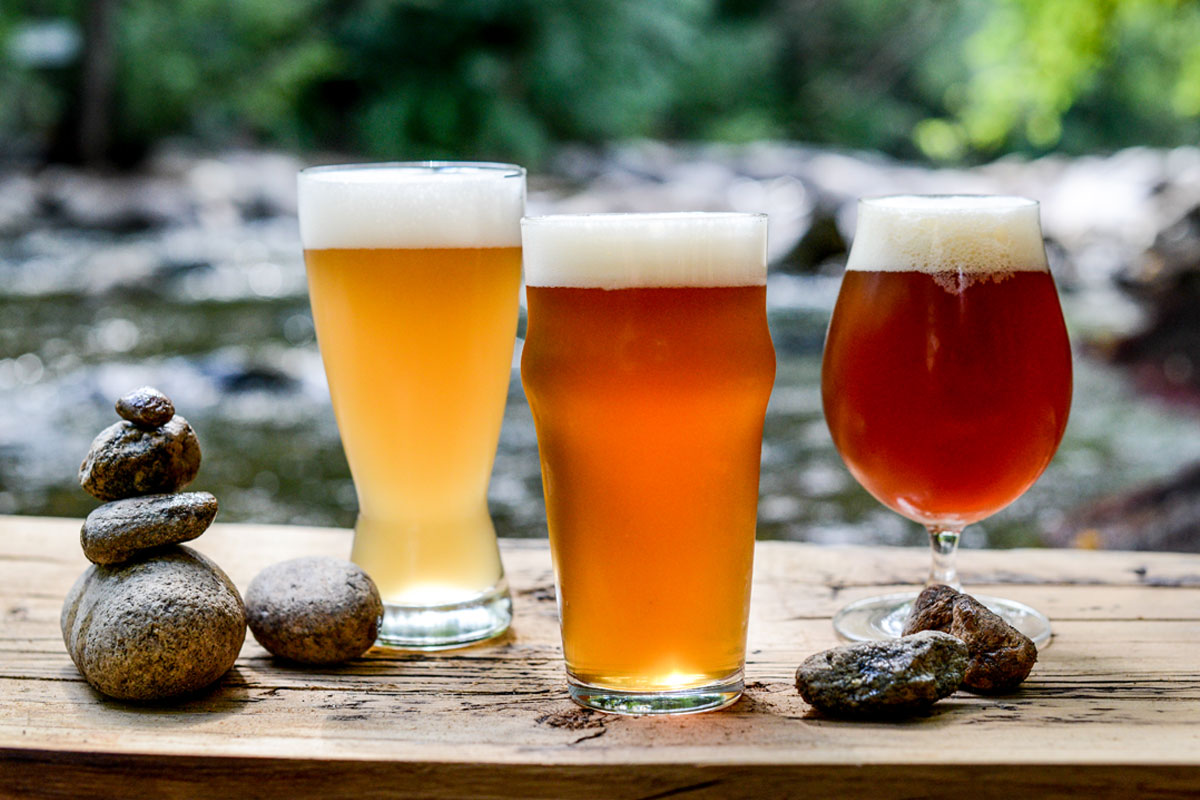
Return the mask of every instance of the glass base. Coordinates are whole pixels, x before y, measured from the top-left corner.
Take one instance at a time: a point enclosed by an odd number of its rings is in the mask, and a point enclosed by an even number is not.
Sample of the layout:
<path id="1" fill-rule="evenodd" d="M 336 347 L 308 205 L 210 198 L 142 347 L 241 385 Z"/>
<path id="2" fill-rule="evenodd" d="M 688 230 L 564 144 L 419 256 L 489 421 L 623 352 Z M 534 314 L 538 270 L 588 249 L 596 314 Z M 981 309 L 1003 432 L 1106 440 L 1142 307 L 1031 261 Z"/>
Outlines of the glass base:
<path id="1" fill-rule="evenodd" d="M 512 618 L 512 606 L 507 581 L 503 578 L 494 588 L 474 598 L 450 604 L 419 606 L 384 603 L 384 613 L 375 644 L 381 647 L 429 650 L 449 649 L 496 637 L 508 629 Z"/>
<path id="2" fill-rule="evenodd" d="M 834 630 L 843 638 L 852 641 L 867 641 L 900 637 L 917 592 L 907 592 L 867 598 L 847 605 L 833 617 Z M 1040 612 L 1024 604 L 1011 600 L 980 595 L 972 595 L 977 600 L 999 615 L 1040 646 L 1050 640 L 1051 628 L 1048 618 Z"/>
<path id="3" fill-rule="evenodd" d="M 738 700 L 744 689 L 743 674 L 739 671 L 735 676 L 715 684 L 699 687 L 658 692 L 648 691 L 632 691 L 609 689 L 580 682 L 568 675 L 570 697 L 576 703 L 586 708 L 622 715 L 677 715 L 699 713 L 725 708 Z"/>

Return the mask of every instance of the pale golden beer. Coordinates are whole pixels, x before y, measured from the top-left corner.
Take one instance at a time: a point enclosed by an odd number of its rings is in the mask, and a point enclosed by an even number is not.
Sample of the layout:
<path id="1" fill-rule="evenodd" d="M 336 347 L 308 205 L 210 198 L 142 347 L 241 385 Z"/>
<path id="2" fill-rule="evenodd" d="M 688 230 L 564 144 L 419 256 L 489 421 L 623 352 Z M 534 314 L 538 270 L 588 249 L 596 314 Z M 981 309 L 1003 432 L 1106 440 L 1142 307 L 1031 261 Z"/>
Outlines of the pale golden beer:
<path id="1" fill-rule="evenodd" d="M 776 365 L 765 312 L 765 217 L 741 214 L 546 216 L 523 224 L 528 290 L 528 327 L 522 358 L 522 379 L 536 424 L 570 693 L 582 706 L 627 713 L 677 713 L 716 709 L 736 700 L 742 688 L 756 518 L 762 427 Z"/>
<path id="2" fill-rule="evenodd" d="M 523 210 L 524 172 L 506 165 L 431 164 L 334 167 L 306 170 L 300 174 L 300 217 L 314 321 L 341 436 L 360 504 L 352 556 L 375 580 L 386 604 L 380 643 L 413 647 L 444 647 L 494 636 L 506 628 L 512 614 L 487 503 L 487 492 L 511 373 L 521 271 L 518 223 Z"/>

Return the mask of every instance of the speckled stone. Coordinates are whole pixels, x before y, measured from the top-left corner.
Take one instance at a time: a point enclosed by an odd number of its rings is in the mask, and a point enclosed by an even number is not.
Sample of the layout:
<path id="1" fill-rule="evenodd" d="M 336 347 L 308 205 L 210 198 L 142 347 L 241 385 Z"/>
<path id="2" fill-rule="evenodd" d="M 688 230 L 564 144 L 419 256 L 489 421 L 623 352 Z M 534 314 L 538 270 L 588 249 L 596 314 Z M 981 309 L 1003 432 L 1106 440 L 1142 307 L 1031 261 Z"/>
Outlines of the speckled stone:
<path id="1" fill-rule="evenodd" d="M 166 395 L 152 387 L 144 386 L 125 395 L 116 402 L 115 409 L 119 416 L 145 430 L 153 430 L 169 422 L 175 413 L 174 405 Z"/>
<path id="2" fill-rule="evenodd" d="M 84 489 L 102 502 L 149 494 L 176 492 L 194 479 L 199 469 L 201 458 L 199 443 L 192 428 L 185 418 L 176 414 L 167 424 L 153 431 L 147 431 L 124 419 L 103 430 L 95 439 L 79 471 L 79 482 Z"/>
<path id="3" fill-rule="evenodd" d="M 363 570 L 351 562 L 329 557 L 305 557 L 278 563 L 266 568 L 253 579 L 246 594 L 248 624 L 256 640 L 271 653 L 282 658 L 307 664 L 332 664 L 360 656 L 374 645 L 383 608 L 380 595 L 374 583 Z"/>
<path id="4" fill-rule="evenodd" d="M 158 494 L 112 501 L 92 510 L 81 528 L 81 543 L 85 556 L 95 564 L 112 564 L 122 562 L 143 550 L 163 545 L 184 542 L 197 538 L 210 526 L 218 510 L 217 499 L 207 491 L 175 494 Z"/>
<path id="5" fill-rule="evenodd" d="M 940 699 L 953 693 L 960 685 L 967 667 L 968 648 L 962 641 L 948 634 L 930 631 L 892 640 L 864 642 L 841 646 L 815 654 L 801 664 L 796 673 L 796 685 L 804 699 L 823 713 L 836 717 L 871 718 L 908 716 L 923 711 Z"/>
<path id="6" fill-rule="evenodd" d="M 962 688 L 981 694 L 997 694 L 1012 691 L 1028 676 L 1037 660 L 1037 648 L 1033 641 L 971 596 L 945 586 L 933 586 L 925 589 L 917 599 L 904 630 L 905 634 L 921 630 L 940 630 L 959 638 L 966 644 L 970 657 Z"/>
<path id="7" fill-rule="evenodd" d="M 98 691 L 121 700 L 158 700 L 197 691 L 215 682 L 231 668 L 245 639 L 245 608 L 233 582 L 212 561 L 187 547 L 173 545 L 117 566 L 93 565 L 80 576 L 67 595 L 60 621 L 66 649 L 83 677 Z"/>

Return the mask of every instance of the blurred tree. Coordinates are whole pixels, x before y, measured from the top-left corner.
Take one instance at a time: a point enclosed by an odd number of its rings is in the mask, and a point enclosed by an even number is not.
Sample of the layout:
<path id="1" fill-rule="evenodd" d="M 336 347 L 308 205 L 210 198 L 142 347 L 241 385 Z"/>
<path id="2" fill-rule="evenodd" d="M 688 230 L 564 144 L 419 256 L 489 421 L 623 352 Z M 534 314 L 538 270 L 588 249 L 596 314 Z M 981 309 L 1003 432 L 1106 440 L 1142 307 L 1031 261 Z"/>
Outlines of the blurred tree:
<path id="1" fill-rule="evenodd" d="M 964 59 L 970 73 L 967 79 L 948 88 L 944 100 L 948 115 L 922 121 L 915 130 L 915 139 L 926 156 L 955 160 L 971 149 L 984 153 L 1018 149 L 1044 150 L 1057 146 L 1076 152 L 1137 143 L 1167 145 L 1195 141 L 1200 134 L 1200 1 L 1183 0 L 1001 0 L 987 6 L 983 23 L 965 43 Z"/>
<path id="2" fill-rule="evenodd" d="M 1077 153 L 1141 143 L 1168 145 L 1200 139 L 1200 0 L 570 0 L 63 0 L 7 0 L 0 8 L 0 153 L 32 150 L 60 159 L 81 151 L 130 163 L 162 137 L 183 135 L 211 148 L 243 143 L 343 150 L 377 158 L 497 157 L 535 165 L 561 141 L 598 143 L 634 137 L 736 141 L 783 137 L 949 161 L 1011 151 L 1038 152 L 1054 147 Z M 112 8 L 112 36 L 106 40 L 85 24 Z M 112 42 L 111 62 L 94 46 L 71 41 Z M 104 63 L 112 63 L 111 100 L 105 97 Z"/>

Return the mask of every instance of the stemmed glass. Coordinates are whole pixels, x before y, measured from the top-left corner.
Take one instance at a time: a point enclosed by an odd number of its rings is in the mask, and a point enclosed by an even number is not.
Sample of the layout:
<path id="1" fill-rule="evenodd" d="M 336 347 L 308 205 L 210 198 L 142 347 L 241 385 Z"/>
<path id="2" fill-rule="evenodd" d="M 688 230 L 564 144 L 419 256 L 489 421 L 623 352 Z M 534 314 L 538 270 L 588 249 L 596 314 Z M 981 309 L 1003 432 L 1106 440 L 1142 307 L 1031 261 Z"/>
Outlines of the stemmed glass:
<path id="1" fill-rule="evenodd" d="M 1069 341 L 1042 243 L 1037 202 L 1023 198 L 988 196 L 898 196 L 860 200 L 857 231 L 828 333 L 822 368 L 823 405 L 833 441 L 852 474 L 872 495 L 894 511 L 928 528 L 933 555 L 928 582 L 960 587 L 954 558 L 962 529 L 1010 504 L 1032 485 L 1049 463 L 1064 433 L 1071 397 L 1072 371 Z M 863 599 L 842 609 L 833 620 L 838 634 L 853 641 L 899 636 L 915 592 Z M 1040 644 L 1050 637 L 1050 622 L 1042 613 L 1016 601 L 980 596 L 980 600 Z"/>

